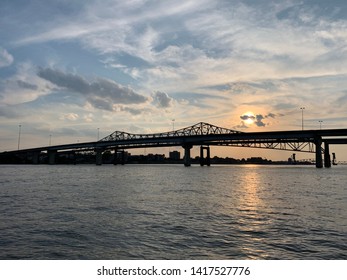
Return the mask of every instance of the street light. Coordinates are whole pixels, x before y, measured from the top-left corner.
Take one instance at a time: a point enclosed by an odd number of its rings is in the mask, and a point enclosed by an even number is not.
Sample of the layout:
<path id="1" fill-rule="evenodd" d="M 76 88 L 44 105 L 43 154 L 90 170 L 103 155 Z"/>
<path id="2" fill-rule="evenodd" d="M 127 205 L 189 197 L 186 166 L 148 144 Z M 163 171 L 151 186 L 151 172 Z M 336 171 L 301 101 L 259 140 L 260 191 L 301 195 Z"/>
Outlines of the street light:
<path id="1" fill-rule="evenodd" d="M 301 107 L 300 109 L 302 110 L 302 130 L 304 130 L 304 112 L 303 114 L 305 107 Z"/>
<path id="2" fill-rule="evenodd" d="M 321 120 L 318 121 L 320 125 L 320 131 L 322 129 L 322 125 L 323 121 Z"/>
<path id="3" fill-rule="evenodd" d="M 18 151 L 20 147 L 20 143 L 21 129 L 21 124 L 19 124 L 19 129 L 18 142 Z"/>

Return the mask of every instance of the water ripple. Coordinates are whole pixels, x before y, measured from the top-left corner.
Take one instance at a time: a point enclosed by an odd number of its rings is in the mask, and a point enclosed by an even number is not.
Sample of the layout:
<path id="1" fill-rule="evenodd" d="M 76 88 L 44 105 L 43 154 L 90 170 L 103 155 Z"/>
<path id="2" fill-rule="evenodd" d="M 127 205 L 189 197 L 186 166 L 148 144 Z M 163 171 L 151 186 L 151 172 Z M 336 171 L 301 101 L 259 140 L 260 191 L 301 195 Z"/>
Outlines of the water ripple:
<path id="1" fill-rule="evenodd" d="M 207 168 L 151 165 L 109 166 L 84 166 L 6 166 L 0 174 L 0 230 L 0 259 L 7 259 L 347 259 L 347 190 L 346 186 L 347 174 L 345 167 L 337 167 L 318 174 L 316 169 L 308 167 L 303 168 L 266 166 L 214 166 Z"/>

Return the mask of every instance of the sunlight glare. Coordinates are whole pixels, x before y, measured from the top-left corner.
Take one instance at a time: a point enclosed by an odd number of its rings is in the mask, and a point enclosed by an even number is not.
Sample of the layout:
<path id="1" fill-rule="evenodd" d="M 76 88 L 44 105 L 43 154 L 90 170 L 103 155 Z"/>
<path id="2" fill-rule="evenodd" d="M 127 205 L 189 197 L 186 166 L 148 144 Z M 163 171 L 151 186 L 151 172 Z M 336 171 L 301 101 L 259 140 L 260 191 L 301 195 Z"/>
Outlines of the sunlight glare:
<path id="1" fill-rule="evenodd" d="M 254 123 L 255 117 L 254 113 L 250 111 L 247 112 L 242 115 L 247 116 L 249 117 L 243 121 L 245 122 L 245 123 L 249 125 Z"/>

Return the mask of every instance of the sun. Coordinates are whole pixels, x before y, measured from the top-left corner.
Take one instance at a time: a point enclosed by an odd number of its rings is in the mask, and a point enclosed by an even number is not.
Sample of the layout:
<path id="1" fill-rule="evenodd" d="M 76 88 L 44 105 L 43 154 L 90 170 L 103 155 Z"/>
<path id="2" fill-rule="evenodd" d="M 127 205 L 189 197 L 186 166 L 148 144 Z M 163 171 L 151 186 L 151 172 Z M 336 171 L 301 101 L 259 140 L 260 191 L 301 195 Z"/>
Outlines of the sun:
<path id="1" fill-rule="evenodd" d="M 249 111 L 245 113 L 244 112 L 243 117 L 244 123 L 249 125 L 253 124 L 255 120 L 255 116 L 253 112 Z"/>

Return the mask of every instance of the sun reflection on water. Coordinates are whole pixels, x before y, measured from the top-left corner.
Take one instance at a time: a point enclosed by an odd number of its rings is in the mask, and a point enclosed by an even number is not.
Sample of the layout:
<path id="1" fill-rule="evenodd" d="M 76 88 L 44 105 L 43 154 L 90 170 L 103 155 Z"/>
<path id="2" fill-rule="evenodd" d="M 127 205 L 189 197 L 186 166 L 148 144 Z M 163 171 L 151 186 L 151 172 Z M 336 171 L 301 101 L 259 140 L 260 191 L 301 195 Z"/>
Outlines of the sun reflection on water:
<path id="1" fill-rule="evenodd" d="M 252 165 L 246 165 L 247 172 L 243 172 L 243 177 L 240 186 L 240 194 L 238 202 L 239 221 L 238 225 L 239 225 L 238 229 L 248 242 L 242 242 L 242 250 L 250 259 L 254 254 L 254 258 L 267 258 L 267 254 L 265 250 L 262 249 L 264 241 L 268 234 L 267 229 L 268 225 L 271 221 L 264 216 L 264 211 L 267 207 L 267 203 L 262 194 L 263 190 L 263 185 L 262 178 L 259 167 Z"/>
<path id="2" fill-rule="evenodd" d="M 246 169 L 247 167 L 248 171 L 243 173 L 243 178 L 242 183 L 240 187 L 242 188 L 242 192 L 244 195 L 241 202 L 240 207 L 241 205 L 241 210 L 256 211 L 264 204 L 264 202 L 260 196 L 259 193 L 261 190 L 261 178 L 259 175 L 259 170 L 260 169 L 255 166 L 251 165 L 251 166 L 246 165 L 245 167 Z"/>

